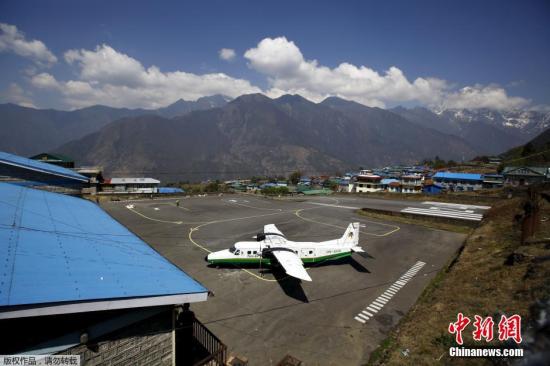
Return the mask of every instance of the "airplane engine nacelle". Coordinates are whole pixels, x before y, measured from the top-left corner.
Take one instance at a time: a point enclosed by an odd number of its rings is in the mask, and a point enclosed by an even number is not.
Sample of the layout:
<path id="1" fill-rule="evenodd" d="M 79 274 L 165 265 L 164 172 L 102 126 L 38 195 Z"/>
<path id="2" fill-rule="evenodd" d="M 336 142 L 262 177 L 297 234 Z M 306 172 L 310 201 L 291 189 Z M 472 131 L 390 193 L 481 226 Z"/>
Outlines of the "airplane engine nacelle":
<path id="1" fill-rule="evenodd" d="M 259 241 L 264 241 L 266 237 L 267 236 L 263 233 L 258 233 L 256 236 L 256 241 L 261 242 Z"/>

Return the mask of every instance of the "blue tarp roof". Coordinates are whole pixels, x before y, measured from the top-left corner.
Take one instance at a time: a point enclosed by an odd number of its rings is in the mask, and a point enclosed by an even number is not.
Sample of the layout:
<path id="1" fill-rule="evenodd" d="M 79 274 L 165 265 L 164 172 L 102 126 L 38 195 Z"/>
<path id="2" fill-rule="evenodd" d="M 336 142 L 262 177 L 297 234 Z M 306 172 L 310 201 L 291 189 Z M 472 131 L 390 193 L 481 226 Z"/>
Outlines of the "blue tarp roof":
<path id="1" fill-rule="evenodd" d="M 432 177 L 435 178 L 447 179 L 466 180 L 482 180 L 482 175 L 480 174 L 465 173 L 445 172 L 438 172 Z"/>
<path id="2" fill-rule="evenodd" d="M 0 297 L 0 311 L 5 306 L 144 297 L 201 293 L 208 292 L 205 288 L 159 254 L 148 245 L 112 218 L 93 202 L 82 199 L 0 182 Z"/>
<path id="3" fill-rule="evenodd" d="M 390 178 L 386 179 L 382 179 L 381 181 L 381 184 L 389 184 L 393 182 L 399 182 L 399 180 Z"/>
<path id="4" fill-rule="evenodd" d="M 159 187 L 158 190 L 158 192 L 163 194 L 180 193 L 184 193 L 184 190 L 180 188 L 172 187 Z"/>
<path id="5" fill-rule="evenodd" d="M 89 179 L 85 176 L 81 175 L 70 169 L 55 165 L 46 163 L 31 159 L 26 158 L 16 155 L 0 151 L 0 164 L 6 164 L 20 167 L 31 170 L 54 175 L 85 182 L 88 182 Z"/>

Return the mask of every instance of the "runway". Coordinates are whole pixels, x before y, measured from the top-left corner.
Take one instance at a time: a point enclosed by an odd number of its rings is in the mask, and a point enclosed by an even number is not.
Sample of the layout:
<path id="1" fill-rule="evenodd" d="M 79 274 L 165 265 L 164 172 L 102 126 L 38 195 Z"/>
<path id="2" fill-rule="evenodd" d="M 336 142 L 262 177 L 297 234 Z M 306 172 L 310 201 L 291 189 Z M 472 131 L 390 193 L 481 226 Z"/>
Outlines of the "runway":
<path id="1" fill-rule="evenodd" d="M 411 205 L 410 201 L 365 200 L 359 197 L 309 197 L 300 199 L 274 200 L 245 195 L 225 195 L 181 199 L 179 208 L 173 199 L 105 203 L 103 207 L 114 217 L 214 293 L 207 302 L 195 304 L 193 308 L 198 318 L 228 346 L 229 351 L 249 358 L 251 365 L 266 365 L 278 363 L 287 353 L 311 365 L 364 364 L 371 353 L 414 303 L 430 280 L 460 246 L 466 235 L 367 218 L 356 214 L 356 209 L 373 205 L 403 209 Z M 249 240 L 267 224 L 275 224 L 291 241 L 321 241 L 340 237 L 349 223 L 356 221 L 362 222 L 359 244 L 371 255 L 367 259 L 353 254 L 352 260 L 319 265 L 307 268 L 313 282 L 300 282 L 267 268 L 210 268 L 203 259 L 208 252 L 229 248 L 236 241 Z"/>

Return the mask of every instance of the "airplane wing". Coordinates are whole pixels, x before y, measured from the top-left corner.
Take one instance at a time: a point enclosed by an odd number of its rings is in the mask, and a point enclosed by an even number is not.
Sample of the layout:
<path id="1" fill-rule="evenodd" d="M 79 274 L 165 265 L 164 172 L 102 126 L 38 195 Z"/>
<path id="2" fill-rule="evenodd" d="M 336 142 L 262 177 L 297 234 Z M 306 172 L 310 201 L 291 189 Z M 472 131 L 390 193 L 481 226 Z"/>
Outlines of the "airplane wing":
<path id="1" fill-rule="evenodd" d="M 285 237 L 279 229 L 273 224 L 269 224 L 264 226 L 264 233 L 266 236 L 270 235 L 274 235 L 279 236 L 284 238 Z"/>
<path id="2" fill-rule="evenodd" d="M 301 260 L 298 255 L 291 251 L 287 250 L 274 250 L 272 253 L 280 264 L 284 268 L 286 273 L 291 276 L 303 280 L 308 281 L 312 281 L 312 280 L 305 269 Z"/>

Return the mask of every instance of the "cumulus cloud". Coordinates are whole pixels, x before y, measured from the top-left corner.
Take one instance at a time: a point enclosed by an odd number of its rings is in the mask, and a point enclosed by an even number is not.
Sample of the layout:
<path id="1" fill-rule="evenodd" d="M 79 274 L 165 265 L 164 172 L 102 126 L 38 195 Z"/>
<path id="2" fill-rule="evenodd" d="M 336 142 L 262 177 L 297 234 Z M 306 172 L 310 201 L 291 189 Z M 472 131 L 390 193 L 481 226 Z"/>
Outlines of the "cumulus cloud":
<path id="1" fill-rule="evenodd" d="M 0 23 L 0 52 L 12 52 L 20 56 L 26 57 L 32 60 L 37 64 L 41 66 L 48 66 L 58 61 L 57 60 L 56 56 L 48 49 L 44 43 L 38 40 L 26 40 L 24 33 L 18 30 L 16 26 L 4 23 Z"/>
<path id="2" fill-rule="evenodd" d="M 458 109 L 463 108 L 470 108 L 474 109 L 481 108 L 488 108 L 504 110 L 506 109 L 521 108 L 526 106 L 529 104 L 529 100 L 519 97 L 514 97 L 508 96 L 506 90 L 497 86 L 488 86 L 477 85 L 473 86 L 465 87 L 456 92 L 449 93 L 442 104 L 443 107 L 448 108 L 454 108 Z"/>
<path id="3" fill-rule="evenodd" d="M 236 57 L 236 53 L 235 50 L 226 48 L 223 48 L 219 50 L 218 55 L 219 53 L 219 58 L 225 61 L 231 61 Z"/>
<path id="4" fill-rule="evenodd" d="M 36 108 L 31 98 L 29 93 L 24 90 L 16 83 L 11 83 L 8 88 L 0 93 L 0 103 L 12 103 L 17 104 L 21 106 L 32 108 Z"/>
<path id="5" fill-rule="evenodd" d="M 31 82 L 35 87 L 59 91 L 64 97 L 65 102 L 69 107 L 76 108 L 97 104 L 102 104 L 117 107 L 133 107 L 156 108 L 168 105 L 178 99 L 195 100 L 203 96 L 219 94 L 235 97 L 244 94 L 261 92 L 261 90 L 246 80 L 233 78 L 223 73 L 213 73 L 199 75 L 182 71 L 164 72 L 155 66 L 145 67 L 137 60 L 104 44 L 93 50 L 69 50 L 64 55 L 65 61 L 77 69 L 77 80 L 60 81 L 50 74 L 42 73 L 32 77 Z"/>
<path id="6" fill-rule="evenodd" d="M 508 96 L 504 89 L 494 86 L 476 86 L 455 90 L 445 80 L 429 77 L 420 77 L 410 81 L 399 68 L 393 66 L 384 72 L 380 73 L 366 66 L 358 66 L 345 62 L 334 68 L 330 68 L 319 64 L 318 60 L 307 60 L 296 44 L 285 37 L 266 38 L 259 42 L 257 46 L 246 51 L 244 56 L 249 62 L 250 67 L 268 77 L 270 88 L 266 93 L 273 97 L 288 93 L 298 94 L 315 101 L 320 101 L 329 96 L 338 96 L 371 106 L 384 107 L 388 104 L 396 104 L 406 102 L 414 102 L 434 107 L 444 105 L 450 108 L 483 108 L 508 109 L 526 105 L 528 101 L 522 98 Z"/>

